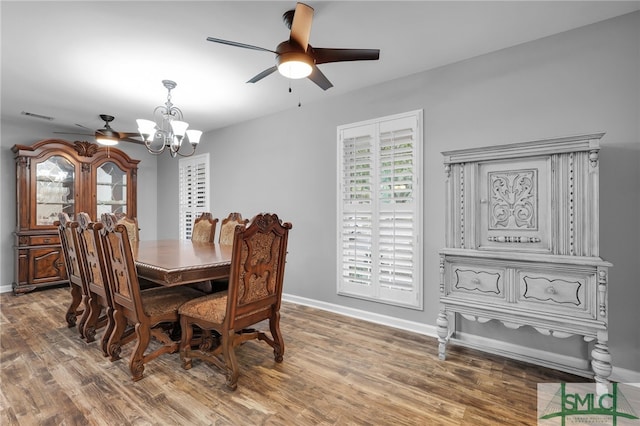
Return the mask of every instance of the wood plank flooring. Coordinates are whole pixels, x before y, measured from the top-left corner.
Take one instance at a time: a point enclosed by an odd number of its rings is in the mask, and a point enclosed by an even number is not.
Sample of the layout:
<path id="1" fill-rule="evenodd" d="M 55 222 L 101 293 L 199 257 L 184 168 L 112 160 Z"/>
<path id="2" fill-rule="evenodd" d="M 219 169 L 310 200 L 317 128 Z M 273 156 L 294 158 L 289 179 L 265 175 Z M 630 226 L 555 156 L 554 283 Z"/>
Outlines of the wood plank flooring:
<path id="1" fill-rule="evenodd" d="M 131 381 L 128 368 L 129 345 L 122 348 L 123 359 L 112 363 L 102 356 L 96 342 L 88 344 L 79 339 L 76 328 L 67 328 L 64 319 L 69 293 L 67 288 L 56 288 L 15 296 L 9 293 L 0 295 L 1 358 L 0 371 L 0 425 L 11 425 L 474 425 L 536 425 L 536 385 L 542 382 L 584 382 L 584 378 L 451 345 L 445 362 L 438 361 L 436 339 L 289 303 L 283 303 L 281 326 L 286 346 L 283 364 L 274 363 L 271 347 L 262 342 L 247 342 L 237 350 L 241 370 L 237 392 L 226 391 L 223 377 L 215 367 L 195 360 L 191 370 L 182 370 L 178 354 L 165 355 L 147 364 L 144 378 L 135 384 Z"/>

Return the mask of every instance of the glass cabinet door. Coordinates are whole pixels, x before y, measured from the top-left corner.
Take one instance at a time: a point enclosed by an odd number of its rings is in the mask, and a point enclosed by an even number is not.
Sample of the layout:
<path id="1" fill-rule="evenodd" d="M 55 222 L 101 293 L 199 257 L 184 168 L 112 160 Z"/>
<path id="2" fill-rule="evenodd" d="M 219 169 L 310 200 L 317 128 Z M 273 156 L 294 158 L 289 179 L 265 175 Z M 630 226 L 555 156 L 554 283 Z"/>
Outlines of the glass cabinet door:
<path id="1" fill-rule="evenodd" d="M 36 182 L 37 186 L 36 193 L 36 226 L 52 226 L 54 221 L 58 220 L 58 213 L 63 212 L 68 214 L 72 220 L 75 214 L 75 165 L 62 156 L 55 155 L 42 162 L 36 164 Z"/>
<path id="2" fill-rule="evenodd" d="M 112 162 L 106 162 L 97 168 L 96 182 L 97 214 L 98 219 L 104 213 L 118 213 L 127 214 L 127 172 L 120 169 L 118 165 Z"/>

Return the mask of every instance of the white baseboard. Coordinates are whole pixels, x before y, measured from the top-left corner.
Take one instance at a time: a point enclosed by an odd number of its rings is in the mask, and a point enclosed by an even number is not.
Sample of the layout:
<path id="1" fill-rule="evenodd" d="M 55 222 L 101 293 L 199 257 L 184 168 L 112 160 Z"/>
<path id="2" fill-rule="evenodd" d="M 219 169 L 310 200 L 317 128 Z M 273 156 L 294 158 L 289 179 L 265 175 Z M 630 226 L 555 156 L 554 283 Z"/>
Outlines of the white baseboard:
<path id="1" fill-rule="evenodd" d="M 12 292 L 12 286 L 10 285 L 0 285 L 0 293 L 5 293 Z"/>
<path id="2" fill-rule="evenodd" d="M 298 304 L 312 307 L 331 312 L 359 319 L 378 324 L 384 325 L 433 337 L 437 337 L 435 326 L 428 325 L 405 320 L 361 310 L 342 306 L 288 294 L 283 294 L 282 300 Z"/>
<path id="3" fill-rule="evenodd" d="M 558 354 L 487 338 L 458 332 L 451 342 L 452 343 L 494 354 L 511 358 L 589 378 L 593 376 L 590 369 L 590 361 L 584 359 Z M 409 321 L 365 311 L 283 293 L 283 300 L 294 303 L 308 306 L 343 315 L 428 336 L 437 338 L 436 326 Z M 635 383 L 640 382 L 640 372 L 614 367 L 610 380 L 622 383 Z"/>

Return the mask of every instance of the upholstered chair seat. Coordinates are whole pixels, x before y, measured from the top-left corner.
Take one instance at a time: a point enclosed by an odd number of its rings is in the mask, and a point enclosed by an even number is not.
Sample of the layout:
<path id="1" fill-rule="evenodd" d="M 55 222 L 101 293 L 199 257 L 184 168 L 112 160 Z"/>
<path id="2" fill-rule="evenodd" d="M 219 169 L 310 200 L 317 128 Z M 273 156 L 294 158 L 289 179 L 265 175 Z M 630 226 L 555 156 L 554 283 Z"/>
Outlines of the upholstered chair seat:
<path id="1" fill-rule="evenodd" d="M 183 304 L 180 309 L 181 314 L 196 319 L 208 321 L 221 324 L 225 319 L 228 291 L 222 291 L 191 300 Z"/>
<path id="2" fill-rule="evenodd" d="M 163 288 L 143 290 L 141 293 L 144 314 L 151 317 L 156 316 L 169 311 L 178 311 L 178 308 L 195 297 L 201 297 L 203 293 L 188 287 L 171 287 L 167 288 Z"/>

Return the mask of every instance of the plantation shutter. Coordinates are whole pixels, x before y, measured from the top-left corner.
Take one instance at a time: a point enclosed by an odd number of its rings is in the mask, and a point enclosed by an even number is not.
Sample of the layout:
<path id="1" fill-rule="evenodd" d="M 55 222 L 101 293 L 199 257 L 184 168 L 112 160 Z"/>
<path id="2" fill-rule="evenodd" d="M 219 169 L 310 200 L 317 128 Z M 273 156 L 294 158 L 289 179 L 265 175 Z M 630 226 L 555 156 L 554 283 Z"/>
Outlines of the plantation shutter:
<path id="1" fill-rule="evenodd" d="M 204 212 L 210 211 L 209 204 L 209 153 L 204 154 L 182 159 L 179 160 L 179 234 L 181 239 L 191 239 L 192 230 L 194 221 Z"/>
<path id="2" fill-rule="evenodd" d="M 373 147 L 375 126 L 363 126 L 345 130 L 343 134 L 342 147 L 342 180 L 343 184 L 342 197 L 341 231 L 342 257 L 342 279 L 354 293 L 366 295 L 371 293 L 372 280 L 373 220 L 372 204 L 374 187 L 373 178 L 373 165 L 374 157 Z"/>
<path id="3" fill-rule="evenodd" d="M 422 307 L 422 271 L 420 259 L 422 247 L 419 237 L 421 230 L 420 193 L 418 185 L 421 180 L 421 110 L 409 113 L 338 127 L 340 165 L 339 234 L 339 260 L 338 293 L 417 308 Z"/>

